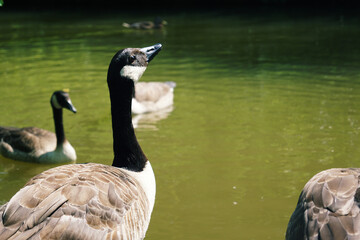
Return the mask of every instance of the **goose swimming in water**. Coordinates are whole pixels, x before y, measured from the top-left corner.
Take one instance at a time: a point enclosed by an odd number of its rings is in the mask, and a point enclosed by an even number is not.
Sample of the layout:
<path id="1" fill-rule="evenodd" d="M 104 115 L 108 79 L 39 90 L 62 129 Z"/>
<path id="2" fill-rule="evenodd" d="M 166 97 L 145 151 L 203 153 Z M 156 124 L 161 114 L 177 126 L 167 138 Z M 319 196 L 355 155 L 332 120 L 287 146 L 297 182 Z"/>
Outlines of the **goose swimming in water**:
<path id="1" fill-rule="evenodd" d="M 76 153 L 74 149 L 65 137 L 63 122 L 63 113 L 62 109 L 64 108 L 76 113 L 76 110 L 72 103 L 68 93 L 63 91 L 55 91 L 52 95 L 50 101 L 53 112 L 54 123 L 55 125 L 55 133 L 35 127 L 16 128 L 14 127 L 4 127 L 0 126 L 0 153 L 5 157 L 22 161 L 42 163 L 59 163 L 72 161 L 76 161 Z"/>
<path id="2" fill-rule="evenodd" d="M 0 239 L 58 239 L 62 240 L 75 239 L 94 239 L 98 240 L 113 239 L 125 239 L 134 240 L 143 239 L 148 228 L 155 199 L 155 177 L 150 163 L 143 152 L 136 138 L 131 117 L 131 102 L 134 92 L 134 82 L 138 81 L 148 64 L 161 49 L 161 43 L 145 48 L 129 48 L 121 50 L 115 54 L 109 65 L 107 81 L 110 94 L 113 136 L 113 145 L 114 157 L 112 166 L 94 163 L 65 165 L 45 171 L 34 177 L 5 204 L 0 209 Z"/>
<path id="3" fill-rule="evenodd" d="M 155 112 L 169 107 L 173 105 L 174 93 L 174 89 L 177 83 L 173 82 L 138 82 L 135 86 L 135 96 L 132 100 L 132 112 L 135 114 L 139 114 L 151 112 Z"/>
<path id="4" fill-rule="evenodd" d="M 320 172 L 310 179 L 306 184 L 300 195 L 296 208 L 292 215 L 288 224 L 286 235 L 286 240 L 318 240 L 322 239 L 331 240 L 360 239 L 360 168 L 335 168 Z"/>
<path id="5" fill-rule="evenodd" d="M 139 29 L 145 30 L 152 29 L 160 29 L 164 27 L 164 25 L 167 25 L 167 23 L 166 21 L 161 19 L 160 17 L 156 17 L 154 21 L 145 21 L 130 23 L 132 24 L 126 23 L 125 22 L 121 25 L 126 28 Z"/>

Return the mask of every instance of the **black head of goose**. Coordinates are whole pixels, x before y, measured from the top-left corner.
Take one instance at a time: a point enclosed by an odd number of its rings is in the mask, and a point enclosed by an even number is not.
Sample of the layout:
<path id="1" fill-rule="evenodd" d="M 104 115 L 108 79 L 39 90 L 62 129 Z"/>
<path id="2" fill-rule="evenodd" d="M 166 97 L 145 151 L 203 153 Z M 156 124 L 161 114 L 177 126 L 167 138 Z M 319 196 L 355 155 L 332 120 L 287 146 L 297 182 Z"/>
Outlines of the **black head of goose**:
<path id="1" fill-rule="evenodd" d="M 64 108 L 76 113 L 76 110 L 72 103 L 68 92 L 62 91 L 56 91 L 51 95 L 50 103 L 52 108 L 55 128 L 55 133 L 35 127 L 16 128 L 14 127 L 0 127 L 0 153 L 5 157 L 16 160 L 43 163 L 59 163 L 72 161 L 76 161 L 76 153 L 74 149 L 68 141 L 65 136 L 63 122 L 63 113 L 62 109 Z"/>
<path id="2" fill-rule="evenodd" d="M 143 239 L 148 227 L 155 199 L 155 178 L 150 164 L 137 142 L 131 120 L 131 99 L 134 93 L 134 83 L 144 71 L 148 63 L 161 49 L 162 45 L 158 44 L 150 47 L 139 49 L 135 48 L 120 50 L 111 61 L 108 72 L 108 85 L 110 94 L 114 144 L 114 158 L 112 166 L 92 163 L 84 164 L 70 164 L 50 169 L 34 177 L 5 204 L 0 209 L 0 233 L 1 239 L 26 239 L 30 238 L 39 239 Z"/>

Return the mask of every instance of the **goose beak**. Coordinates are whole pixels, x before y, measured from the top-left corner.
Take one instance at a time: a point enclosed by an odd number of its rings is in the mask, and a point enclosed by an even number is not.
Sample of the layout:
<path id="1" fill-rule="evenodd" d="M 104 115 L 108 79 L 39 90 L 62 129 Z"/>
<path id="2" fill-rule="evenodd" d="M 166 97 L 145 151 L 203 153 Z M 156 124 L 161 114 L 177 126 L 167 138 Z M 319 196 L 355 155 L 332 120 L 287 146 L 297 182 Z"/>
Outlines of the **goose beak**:
<path id="1" fill-rule="evenodd" d="M 152 46 L 141 48 L 140 51 L 146 54 L 147 60 L 147 62 L 150 62 L 158 53 L 161 49 L 162 48 L 162 44 L 158 43 L 159 44 L 156 44 Z"/>
<path id="2" fill-rule="evenodd" d="M 66 108 L 71 111 L 71 112 L 76 113 L 77 111 L 73 104 L 72 103 L 70 99 L 69 101 L 68 99 Z"/>

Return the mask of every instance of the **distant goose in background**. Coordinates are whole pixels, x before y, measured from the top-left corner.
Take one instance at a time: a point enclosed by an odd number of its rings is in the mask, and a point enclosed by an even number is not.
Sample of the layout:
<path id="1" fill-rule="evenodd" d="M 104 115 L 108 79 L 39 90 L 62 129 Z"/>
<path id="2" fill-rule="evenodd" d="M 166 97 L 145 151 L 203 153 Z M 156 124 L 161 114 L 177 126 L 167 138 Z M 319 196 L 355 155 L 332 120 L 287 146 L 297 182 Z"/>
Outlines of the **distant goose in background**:
<path id="1" fill-rule="evenodd" d="M 55 91 L 52 95 L 50 101 L 53 112 L 53 115 L 55 127 L 55 133 L 35 127 L 16 128 L 14 127 L 0 127 L 0 153 L 5 157 L 22 161 L 42 163 L 59 163 L 72 161 L 76 161 L 76 153 L 74 149 L 65 137 L 63 122 L 63 114 L 62 107 L 76 113 L 76 110 L 72 103 L 68 93 L 63 91 Z"/>
<path id="2" fill-rule="evenodd" d="M 164 25 L 167 25 L 167 23 L 166 21 L 161 19 L 160 17 L 156 17 L 154 21 L 144 21 L 132 23 L 131 24 L 127 23 L 124 22 L 122 25 L 127 28 L 140 29 L 146 30 L 151 29 L 160 29 L 164 27 Z"/>
<path id="3" fill-rule="evenodd" d="M 135 96 L 132 100 L 132 111 L 134 114 L 138 114 L 150 112 L 155 112 L 173 105 L 174 92 L 173 94 L 176 83 L 174 82 L 138 82 L 135 86 Z"/>
<path id="4" fill-rule="evenodd" d="M 292 215 L 288 224 L 286 235 L 286 240 L 318 240 L 322 239 L 331 240 L 360 239 L 360 172 L 360 168 L 336 168 L 323 171 L 317 174 L 308 181 L 301 193 L 295 210 Z"/>
<path id="5" fill-rule="evenodd" d="M 111 166 L 96 163 L 63 165 L 46 171 L 34 177 L 4 205 L 0 207 L 0 239 L 58 239 L 62 240 L 75 239 L 94 239 L 98 240 L 113 239 L 128 239 L 134 240 L 143 239 L 147 230 L 154 204 L 156 187 L 154 174 L 150 163 L 143 152 L 136 138 L 134 129 L 131 122 L 131 100 L 134 93 L 134 82 L 138 81 L 148 64 L 161 49 L 161 43 L 150 47 L 140 49 L 136 48 L 128 48 L 117 52 L 110 62 L 107 80 L 110 94 L 113 136 L 114 161 Z"/>

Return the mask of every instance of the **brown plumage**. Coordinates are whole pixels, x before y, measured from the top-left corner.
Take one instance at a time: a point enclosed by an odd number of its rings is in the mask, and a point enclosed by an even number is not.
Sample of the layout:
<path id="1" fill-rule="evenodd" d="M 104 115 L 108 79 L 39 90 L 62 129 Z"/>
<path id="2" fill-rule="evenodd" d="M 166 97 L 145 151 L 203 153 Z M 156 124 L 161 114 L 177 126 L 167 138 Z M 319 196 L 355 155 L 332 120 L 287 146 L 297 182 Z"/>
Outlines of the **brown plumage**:
<path id="1" fill-rule="evenodd" d="M 132 101 L 132 112 L 136 114 L 159 111 L 159 110 L 170 107 L 173 103 L 174 95 L 174 89 L 176 86 L 176 82 L 139 82 L 135 84 L 135 96 Z"/>
<path id="2" fill-rule="evenodd" d="M 286 239 L 291 240 L 325 239 L 329 240 L 360 239 L 360 216 L 359 212 L 360 200 L 360 186 L 359 182 L 360 176 L 360 169 L 356 168 L 337 168 L 324 171 L 317 174 L 307 182 L 300 196 L 295 210 L 289 222 L 286 234 Z"/>
<path id="3" fill-rule="evenodd" d="M 16 128 L 16 127 L 0 127 L 0 139 L 5 142 L 13 148 L 26 153 L 31 153 L 35 151 L 40 151 L 40 153 L 35 155 L 41 156 L 40 155 L 46 152 L 53 151 L 56 147 L 56 141 L 57 143 L 56 135 L 52 132 L 42 129 L 35 127 Z"/>
<path id="4" fill-rule="evenodd" d="M 168 84 L 160 82 L 137 82 L 135 86 L 135 97 L 137 101 L 142 101 L 140 102 L 147 101 L 155 102 L 157 101 L 163 96 L 170 92 L 172 88 Z"/>
<path id="5" fill-rule="evenodd" d="M 0 219 L 0 239 L 7 239 L 59 239 L 140 239 L 145 238 L 146 226 L 151 214 L 146 211 L 149 203 L 137 180 L 126 170 L 104 165 L 91 163 L 92 164 L 70 164 L 48 170 L 32 178 L 0 211 L 2 215 Z M 127 219 L 136 219 L 136 225 Z M 31 214 L 30 218 L 23 218 Z M 123 232 L 122 229 L 129 229 Z"/>

